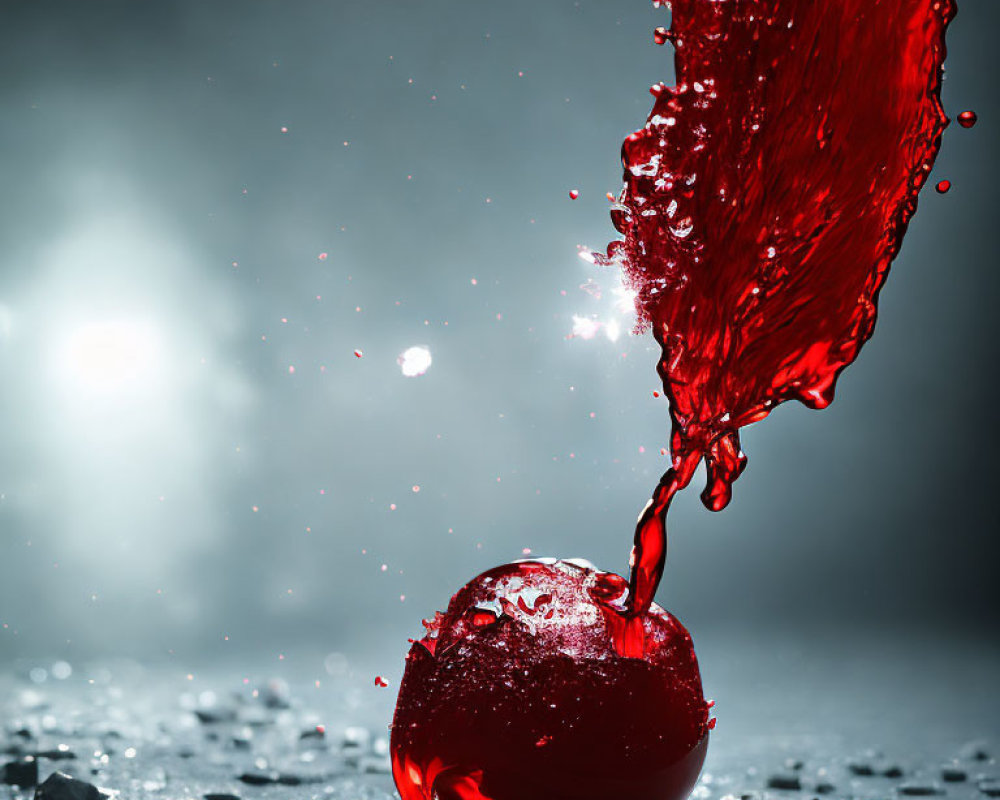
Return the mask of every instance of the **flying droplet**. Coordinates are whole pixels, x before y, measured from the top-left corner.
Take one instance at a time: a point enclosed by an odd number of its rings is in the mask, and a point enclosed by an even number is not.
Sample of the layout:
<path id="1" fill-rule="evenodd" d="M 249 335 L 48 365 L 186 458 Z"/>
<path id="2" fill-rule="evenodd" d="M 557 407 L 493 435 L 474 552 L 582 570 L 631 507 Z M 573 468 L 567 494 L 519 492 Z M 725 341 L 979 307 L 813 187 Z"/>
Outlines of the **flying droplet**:
<path id="1" fill-rule="evenodd" d="M 960 113 L 957 118 L 958 124 L 964 128 L 970 128 L 974 126 L 978 119 L 977 113 L 971 110 L 967 110 Z"/>
<path id="2" fill-rule="evenodd" d="M 359 359 L 363 357 L 363 351 L 359 349 L 355 349 L 354 352 L 355 357 Z"/>
<path id="3" fill-rule="evenodd" d="M 944 194 L 948 192 L 951 188 L 951 184 L 950 180 L 945 179 L 940 181 L 936 184 L 935 189 L 939 194 Z"/>
<path id="4" fill-rule="evenodd" d="M 578 189 L 573 189 L 569 191 L 569 195 L 570 199 L 574 200 L 578 198 L 580 193 Z"/>
<path id="5" fill-rule="evenodd" d="M 388 687 L 388 682 L 383 676 L 377 675 L 374 680 L 374 684 L 379 687 L 384 688 Z"/>
<path id="6" fill-rule="evenodd" d="M 666 28 L 661 26 L 654 29 L 654 42 L 658 45 L 664 45 L 668 40 L 668 32 Z"/>

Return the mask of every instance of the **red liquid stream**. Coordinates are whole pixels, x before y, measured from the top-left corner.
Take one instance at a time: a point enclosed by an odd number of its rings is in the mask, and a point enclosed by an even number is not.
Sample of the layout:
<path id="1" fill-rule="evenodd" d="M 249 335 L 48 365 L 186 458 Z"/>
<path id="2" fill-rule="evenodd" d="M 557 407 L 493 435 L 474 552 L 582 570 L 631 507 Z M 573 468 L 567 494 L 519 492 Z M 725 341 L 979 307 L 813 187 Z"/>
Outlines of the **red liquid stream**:
<path id="1" fill-rule="evenodd" d="M 945 29 L 956 8 L 950 0 L 673 0 L 672 25 L 664 37 L 675 45 L 676 87 L 653 86 L 655 104 L 645 126 L 625 139 L 622 149 L 625 185 L 611 218 L 623 239 L 611 243 L 599 262 L 622 264 L 627 284 L 636 291 L 640 328 L 650 328 L 663 351 L 658 368 L 670 405 L 672 466 L 662 478 L 636 529 L 628 615 L 639 618 L 649 607 L 662 574 L 666 548 L 666 515 L 673 495 L 688 484 L 703 458 L 709 478 L 701 499 L 712 511 L 724 508 L 747 461 L 739 442 L 740 427 L 765 418 L 776 405 L 793 398 L 816 410 L 830 405 L 839 373 L 852 362 L 874 329 L 877 298 L 934 161 L 947 121 L 939 100 Z M 625 634 L 624 651 L 641 656 L 641 639 Z M 625 629 L 641 633 L 632 620 Z"/>

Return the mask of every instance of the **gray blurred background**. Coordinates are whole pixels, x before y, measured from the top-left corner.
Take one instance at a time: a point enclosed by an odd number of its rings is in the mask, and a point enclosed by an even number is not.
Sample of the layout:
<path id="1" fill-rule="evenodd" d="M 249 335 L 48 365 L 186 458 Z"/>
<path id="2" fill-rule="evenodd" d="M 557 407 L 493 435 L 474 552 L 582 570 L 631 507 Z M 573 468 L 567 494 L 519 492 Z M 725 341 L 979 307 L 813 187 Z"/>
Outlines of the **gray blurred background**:
<path id="1" fill-rule="evenodd" d="M 652 44 L 651 30 L 669 18 L 644 0 L 220 2 L 67 2 L 4 2 L 0 14 L 0 177 L 0 660 L 123 657 L 188 665 L 227 657 L 276 661 L 313 651 L 371 660 L 398 677 L 407 636 L 473 574 L 524 554 L 586 557 L 606 569 L 625 570 L 635 518 L 666 464 L 667 410 L 657 390 L 653 340 L 631 336 L 614 275 L 577 258 L 577 246 L 601 247 L 613 236 L 605 193 L 620 189 L 619 143 L 650 110 L 649 83 L 672 79 L 672 52 Z M 712 515 L 687 491 L 672 512 L 669 567 L 659 597 L 704 642 L 837 640 L 846 653 L 923 633 L 946 654 L 952 639 L 997 654 L 997 459 L 994 451 L 1000 254 L 995 234 L 1000 6 L 991 0 L 964 0 L 950 31 L 944 101 L 950 116 L 972 107 L 981 118 L 973 130 L 950 127 L 931 180 L 952 179 L 949 195 L 926 191 L 882 298 L 877 334 L 841 380 L 836 403 L 820 414 L 790 404 L 743 434 L 750 464 L 727 511 Z M 425 375 L 406 377 L 396 358 L 413 345 L 427 348 L 433 360 Z"/>

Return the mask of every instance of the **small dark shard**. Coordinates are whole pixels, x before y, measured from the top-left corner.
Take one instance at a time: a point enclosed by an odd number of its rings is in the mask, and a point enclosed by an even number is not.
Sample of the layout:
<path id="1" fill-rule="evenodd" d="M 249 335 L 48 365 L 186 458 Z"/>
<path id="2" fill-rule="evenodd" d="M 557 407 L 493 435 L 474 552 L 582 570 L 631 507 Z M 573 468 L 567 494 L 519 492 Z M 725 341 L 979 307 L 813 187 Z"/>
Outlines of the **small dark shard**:
<path id="1" fill-rule="evenodd" d="M 821 782 L 816 784 L 815 789 L 816 794 L 830 794 L 835 791 L 835 787 L 833 784 L 826 782 Z"/>
<path id="2" fill-rule="evenodd" d="M 300 734 L 300 740 L 325 740 L 325 730 L 321 728 L 311 728 L 304 731 Z"/>
<path id="3" fill-rule="evenodd" d="M 942 769 L 941 776 L 943 781 L 949 783 L 956 783 L 965 782 L 967 779 L 967 775 L 965 771 L 957 768 L 947 767 Z"/>
<path id="4" fill-rule="evenodd" d="M 179 758 L 185 759 L 189 759 L 195 756 L 195 752 L 194 749 L 188 746 L 183 746 L 178 749 L 177 754 Z"/>
<path id="5" fill-rule="evenodd" d="M 203 800 L 241 800 L 240 796 L 224 793 L 211 793 L 203 795 Z"/>
<path id="6" fill-rule="evenodd" d="M 985 743 L 981 741 L 974 741 L 968 743 L 961 748 L 959 755 L 962 759 L 981 762 L 990 760 L 991 756 Z"/>
<path id="7" fill-rule="evenodd" d="M 881 773 L 884 777 L 891 778 L 899 778 L 904 776 L 904 772 L 900 766 L 893 765 L 884 769 Z"/>
<path id="8" fill-rule="evenodd" d="M 34 758 L 28 757 L 21 760 L 8 763 L 0 768 L 0 782 L 10 785 L 25 788 L 35 787 L 38 782 L 38 763 Z"/>
<path id="9" fill-rule="evenodd" d="M 106 800 L 106 796 L 101 793 L 94 785 L 78 780 L 59 772 L 54 772 L 46 781 L 36 788 L 34 800 Z"/>
<path id="10" fill-rule="evenodd" d="M 237 779 L 249 785 L 267 785 L 276 783 L 279 777 L 277 773 L 266 771 L 252 771 L 241 774 Z"/>
<path id="11" fill-rule="evenodd" d="M 252 749 L 252 742 L 250 739 L 243 737 L 235 736 L 231 738 L 231 743 L 234 749 L 241 751 L 248 751 Z"/>
<path id="12" fill-rule="evenodd" d="M 67 748 L 60 747 L 60 748 L 45 750 L 34 753 L 35 758 L 44 758 L 52 761 L 75 760 L 77 757 L 75 753 Z"/>
<path id="13" fill-rule="evenodd" d="M 790 758 L 786 759 L 784 765 L 787 770 L 794 771 L 801 771 L 804 765 L 803 761 L 799 759 Z"/>
<path id="14" fill-rule="evenodd" d="M 196 709 L 194 712 L 202 724 L 210 724 L 231 723 L 236 721 L 237 715 L 235 709 L 225 708 L 211 708 L 207 709 Z"/>
<path id="15" fill-rule="evenodd" d="M 898 792 L 902 795 L 909 796 L 932 796 L 944 794 L 943 790 L 939 787 L 932 784 L 924 784 L 912 783 L 902 785 L 898 788 Z"/>
<path id="16" fill-rule="evenodd" d="M 801 782 L 798 775 L 790 774 L 776 774 L 769 777 L 767 787 L 771 789 L 788 790 L 801 790 Z"/>
<path id="17" fill-rule="evenodd" d="M 979 782 L 979 788 L 982 793 L 990 797 L 1000 797 L 1000 781 L 993 779 L 989 779 Z"/>
<path id="18" fill-rule="evenodd" d="M 300 776 L 289 773 L 281 773 L 277 779 L 277 783 L 287 786 L 296 786 L 301 785 L 304 781 Z"/>
<path id="19" fill-rule="evenodd" d="M 847 765 L 849 770 L 854 776 L 869 777 L 874 776 L 876 773 L 871 764 L 863 762 L 854 762 Z"/>

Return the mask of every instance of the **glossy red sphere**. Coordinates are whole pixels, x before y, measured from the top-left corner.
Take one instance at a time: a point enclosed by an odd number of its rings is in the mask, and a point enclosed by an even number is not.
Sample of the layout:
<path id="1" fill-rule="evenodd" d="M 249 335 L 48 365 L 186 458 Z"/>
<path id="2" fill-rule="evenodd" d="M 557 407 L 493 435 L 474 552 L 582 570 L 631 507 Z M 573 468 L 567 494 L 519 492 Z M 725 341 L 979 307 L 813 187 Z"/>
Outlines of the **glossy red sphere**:
<path id="1" fill-rule="evenodd" d="M 446 612 L 425 623 L 427 635 L 412 646 L 401 685 L 391 733 L 392 770 L 402 800 L 684 800 L 697 780 L 707 749 L 709 722 L 697 662 L 689 634 L 675 618 L 654 604 L 641 619 L 646 656 L 637 659 L 618 655 L 613 639 L 627 588 L 626 580 L 575 561 L 530 562 L 503 565 L 480 575 L 454 595 Z"/>

